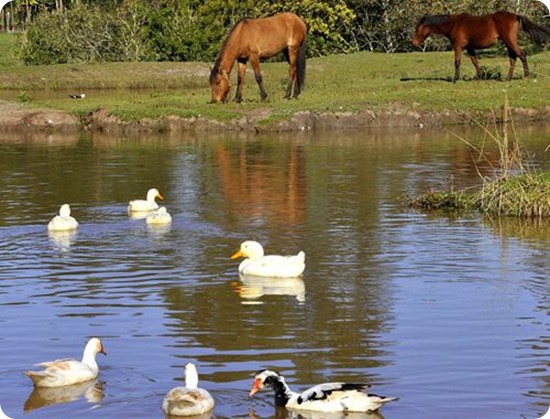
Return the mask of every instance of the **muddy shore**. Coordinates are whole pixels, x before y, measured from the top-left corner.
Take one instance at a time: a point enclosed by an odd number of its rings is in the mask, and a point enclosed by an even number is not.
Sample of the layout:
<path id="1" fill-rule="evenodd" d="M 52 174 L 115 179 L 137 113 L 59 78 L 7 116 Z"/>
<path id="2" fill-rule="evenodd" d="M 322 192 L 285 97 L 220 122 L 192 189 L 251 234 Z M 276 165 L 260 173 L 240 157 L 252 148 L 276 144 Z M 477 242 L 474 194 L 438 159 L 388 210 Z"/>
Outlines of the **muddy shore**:
<path id="1" fill-rule="evenodd" d="M 310 130 L 356 130 L 368 128 L 409 128 L 435 127 L 449 125 L 469 124 L 475 121 L 502 120 L 500 108 L 493 111 L 470 111 L 460 112 L 454 111 L 432 112 L 399 108 L 378 110 L 366 110 L 354 113 L 350 112 L 328 113 L 298 112 L 286 120 L 267 124 L 263 121 L 270 116 L 270 109 L 261 108 L 250 112 L 235 120 L 221 122 L 204 118 L 185 118 L 169 115 L 159 119 L 144 119 L 137 122 L 125 122 L 103 110 L 99 109 L 86 116 L 80 116 L 54 109 L 28 109 L 9 102 L 0 102 L 0 130 L 5 131 L 59 131 L 63 132 L 85 130 L 111 132 L 217 132 L 227 131 L 238 132 L 288 132 Z M 516 124 L 550 122 L 550 105 L 542 109 L 534 109 L 514 108 L 510 109 L 510 116 Z"/>

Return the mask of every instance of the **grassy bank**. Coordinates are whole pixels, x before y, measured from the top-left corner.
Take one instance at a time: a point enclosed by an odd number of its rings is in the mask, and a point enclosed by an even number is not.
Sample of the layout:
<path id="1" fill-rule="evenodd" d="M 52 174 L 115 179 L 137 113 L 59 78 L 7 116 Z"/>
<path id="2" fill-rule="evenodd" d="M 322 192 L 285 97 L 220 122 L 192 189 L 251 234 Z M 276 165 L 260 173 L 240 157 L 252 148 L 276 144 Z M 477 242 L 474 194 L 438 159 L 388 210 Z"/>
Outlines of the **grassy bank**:
<path id="1" fill-rule="evenodd" d="M 212 63 L 131 63 L 79 64 L 27 67 L 20 66 L 9 52 L 14 49 L 15 36 L 3 33 L 0 39 L 0 96 L 11 92 L 11 100 L 30 108 L 45 107 L 85 115 L 100 107 L 127 121 L 161 117 L 166 115 L 199 116 L 221 120 L 238 117 L 261 108 L 267 110 L 265 123 L 287 118 L 294 113 L 302 111 L 323 112 L 355 112 L 367 110 L 458 112 L 496 111 L 502 105 L 504 96 L 508 96 L 513 107 L 539 110 L 549 105 L 550 89 L 550 51 L 530 56 L 529 61 L 533 76 L 523 80 L 521 68 L 516 69 L 516 78 L 511 82 L 466 80 L 454 84 L 444 80 L 449 78 L 453 71 L 453 56 L 451 52 L 395 54 L 361 53 L 310 59 L 307 64 L 306 90 L 298 100 L 286 101 L 282 99 L 286 82 L 288 67 L 285 63 L 262 63 L 265 85 L 269 95 L 267 103 L 259 102 L 258 88 L 250 71 L 247 75 L 243 104 L 210 105 L 209 70 Z M 482 56 L 481 63 L 493 73 L 507 74 L 508 60 L 506 56 Z M 468 58 L 463 63 L 463 75 L 471 78 L 474 72 Z M 85 100 L 71 100 L 68 93 L 86 93 Z M 233 72 L 233 83 L 237 75 Z"/>
<path id="2" fill-rule="evenodd" d="M 509 216 L 521 218 L 550 218 L 550 172 L 544 171 L 531 167 L 528 155 L 518 139 L 514 130 L 512 140 L 509 134 L 513 124 L 509 119 L 509 105 L 506 100 L 503 109 L 507 123 L 502 124 L 502 132 L 493 133 L 486 129 L 489 138 L 493 140 L 498 148 L 499 154 L 498 166 L 494 167 L 494 173 L 491 177 L 480 176 L 482 183 L 477 191 L 465 190 L 457 191 L 453 189 L 444 192 L 432 191 L 408 199 L 409 206 L 426 211 L 456 212 L 476 210 L 491 216 Z M 484 151 L 472 145 L 467 140 L 463 139 L 475 154 L 483 158 Z"/>

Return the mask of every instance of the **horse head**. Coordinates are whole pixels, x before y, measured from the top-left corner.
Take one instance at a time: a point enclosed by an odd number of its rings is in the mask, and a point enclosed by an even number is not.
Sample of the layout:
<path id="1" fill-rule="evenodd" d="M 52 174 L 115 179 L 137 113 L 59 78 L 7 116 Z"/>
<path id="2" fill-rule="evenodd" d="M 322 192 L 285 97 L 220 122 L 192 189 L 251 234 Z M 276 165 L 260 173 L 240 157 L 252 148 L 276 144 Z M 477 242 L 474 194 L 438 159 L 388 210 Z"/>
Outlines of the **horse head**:
<path id="1" fill-rule="evenodd" d="M 231 87 L 229 76 L 226 71 L 215 66 L 211 72 L 210 78 L 210 82 L 212 93 L 211 103 L 216 103 L 225 102 Z"/>
<path id="2" fill-rule="evenodd" d="M 427 16 L 423 16 L 418 22 L 416 26 L 414 36 L 412 40 L 412 44 L 416 47 L 420 47 L 420 46 L 431 33 L 431 29 L 429 26 L 425 24 L 425 21 Z"/>
<path id="3" fill-rule="evenodd" d="M 419 47 L 431 34 L 436 33 L 441 34 L 445 34 L 445 30 L 450 19 L 450 14 L 439 14 L 437 15 L 424 15 L 418 22 L 415 29 L 415 33 L 411 43 L 416 47 Z"/>

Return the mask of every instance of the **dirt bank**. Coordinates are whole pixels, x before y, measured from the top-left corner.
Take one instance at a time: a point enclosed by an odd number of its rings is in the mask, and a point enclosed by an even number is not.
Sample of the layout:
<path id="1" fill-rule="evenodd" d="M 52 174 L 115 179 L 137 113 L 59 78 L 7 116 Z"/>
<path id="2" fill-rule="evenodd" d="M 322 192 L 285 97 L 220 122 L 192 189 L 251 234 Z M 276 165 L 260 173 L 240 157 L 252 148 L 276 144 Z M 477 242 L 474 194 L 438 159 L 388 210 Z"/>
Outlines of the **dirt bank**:
<path id="1" fill-rule="evenodd" d="M 394 127 L 430 127 L 461 124 L 468 124 L 474 121 L 500 120 L 500 111 L 470 111 L 466 112 L 448 111 L 435 112 L 427 111 L 417 111 L 398 107 L 375 110 L 366 110 L 358 112 L 318 113 L 308 111 L 296 113 L 286 120 L 269 123 L 264 122 L 271 116 L 271 110 L 264 108 L 257 109 L 234 120 L 221 122 L 202 118 L 185 118 L 169 115 L 159 119 L 146 119 L 136 122 L 124 122 L 101 108 L 86 116 L 80 116 L 52 109 L 27 109 L 9 102 L 0 102 L 0 130 L 5 131 L 77 131 L 82 129 L 111 132 L 209 132 L 232 131 L 265 132 L 287 132 L 309 130 L 353 130 L 377 127 L 383 128 Z M 517 108 L 511 109 L 511 116 L 515 123 L 550 122 L 550 106 L 538 110 Z"/>

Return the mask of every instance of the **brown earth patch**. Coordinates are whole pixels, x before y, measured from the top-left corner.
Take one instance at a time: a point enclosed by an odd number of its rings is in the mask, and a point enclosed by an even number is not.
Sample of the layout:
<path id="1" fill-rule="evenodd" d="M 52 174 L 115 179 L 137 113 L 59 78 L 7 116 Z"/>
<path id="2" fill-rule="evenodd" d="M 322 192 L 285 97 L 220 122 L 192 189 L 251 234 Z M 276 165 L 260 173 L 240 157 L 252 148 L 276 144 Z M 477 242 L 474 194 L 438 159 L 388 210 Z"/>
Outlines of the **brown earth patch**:
<path id="1" fill-rule="evenodd" d="M 188 131 L 199 132 L 241 131 L 256 132 L 286 132 L 310 130 L 354 130 L 377 127 L 383 128 L 412 127 L 430 127 L 471 123 L 475 121 L 500 120 L 499 110 L 495 112 L 417 111 L 398 107 L 380 110 L 367 110 L 359 112 L 312 112 L 308 111 L 298 112 L 286 119 L 268 123 L 264 121 L 271 116 L 271 110 L 264 108 L 259 108 L 247 113 L 238 119 L 223 122 L 199 117 L 184 118 L 170 115 L 157 119 L 144 119 L 137 122 L 124 122 L 104 109 L 99 109 L 83 118 L 66 112 L 48 109 L 26 109 L 9 102 L 0 102 L 0 128 L 6 131 L 25 130 L 36 131 L 55 130 L 53 131 L 87 130 L 111 132 L 184 132 Z M 550 106 L 539 110 L 533 109 L 515 108 L 511 110 L 511 118 L 517 123 L 550 121 Z"/>

